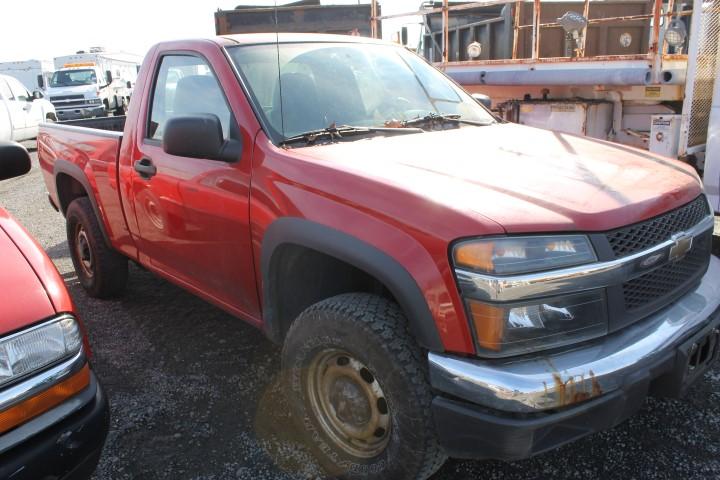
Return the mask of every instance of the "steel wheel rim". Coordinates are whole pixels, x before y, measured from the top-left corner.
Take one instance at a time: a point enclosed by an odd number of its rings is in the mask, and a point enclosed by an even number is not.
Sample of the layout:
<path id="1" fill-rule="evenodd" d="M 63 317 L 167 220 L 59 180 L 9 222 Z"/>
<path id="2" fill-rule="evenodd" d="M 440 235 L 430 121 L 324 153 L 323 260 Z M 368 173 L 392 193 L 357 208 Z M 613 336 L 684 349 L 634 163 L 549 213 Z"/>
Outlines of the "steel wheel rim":
<path id="1" fill-rule="evenodd" d="M 307 384 L 311 406 L 314 414 L 324 432 L 333 440 L 334 444 L 350 455 L 360 458 L 372 458 L 381 453 L 387 445 L 390 437 L 391 423 L 391 415 L 385 395 L 377 379 L 364 364 L 348 353 L 335 349 L 323 351 L 316 356 L 310 366 L 307 377 Z"/>
<path id="2" fill-rule="evenodd" d="M 84 274 L 88 277 L 93 277 L 93 256 L 88 237 L 83 225 L 78 225 L 76 231 L 75 248 L 77 257 Z"/>

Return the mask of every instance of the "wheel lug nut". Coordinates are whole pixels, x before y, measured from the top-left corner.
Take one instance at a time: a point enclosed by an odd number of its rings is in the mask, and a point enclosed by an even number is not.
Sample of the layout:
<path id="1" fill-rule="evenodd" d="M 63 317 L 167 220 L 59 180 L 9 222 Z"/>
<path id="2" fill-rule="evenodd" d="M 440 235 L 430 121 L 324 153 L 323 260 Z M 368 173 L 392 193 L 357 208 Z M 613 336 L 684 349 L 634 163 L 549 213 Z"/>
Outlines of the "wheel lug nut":
<path id="1" fill-rule="evenodd" d="M 369 384 L 373 383 L 374 382 L 374 378 L 372 374 L 365 368 L 364 368 L 360 370 L 360 374 L 363 379 L 364 380 Z"/>

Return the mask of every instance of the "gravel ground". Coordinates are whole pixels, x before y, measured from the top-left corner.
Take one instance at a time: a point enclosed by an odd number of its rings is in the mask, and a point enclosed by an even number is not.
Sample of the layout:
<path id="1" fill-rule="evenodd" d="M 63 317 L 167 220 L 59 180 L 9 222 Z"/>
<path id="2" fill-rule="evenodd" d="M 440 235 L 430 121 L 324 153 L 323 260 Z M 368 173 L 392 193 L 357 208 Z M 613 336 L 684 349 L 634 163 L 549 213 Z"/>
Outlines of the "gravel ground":
<path id="1" fill-rule="evenodd" d="M 257 331 L 216 308 L 141 269 L 132 266 L 128 291 L 121 300 L 102 301 L 89 298 L 79 285 L 69 257 L 63 219 L 49 205 L 34 153 L 34 169 L 28 176 L 0 183 L 0 204 L 11 212 L 38 240 L 56 264 L 74 298 L 89 331 L 95 369 L 109 395 L 112 413 L 111 428 L 95 479 L 288 479 L 317 478 L 321 475 L 307 452 L 298 444 L 275 380 L 279 369 L 279 351 Z M 496 479 L 575 478 L 720 478 L 720 368 L 716 367 L 682 401 L 650 399 L 636 416 L 611 431 L 600 433 L 530 460 L 512 463 L 450 460 L 433 478 L 439 480 L 474 478 Z"/>

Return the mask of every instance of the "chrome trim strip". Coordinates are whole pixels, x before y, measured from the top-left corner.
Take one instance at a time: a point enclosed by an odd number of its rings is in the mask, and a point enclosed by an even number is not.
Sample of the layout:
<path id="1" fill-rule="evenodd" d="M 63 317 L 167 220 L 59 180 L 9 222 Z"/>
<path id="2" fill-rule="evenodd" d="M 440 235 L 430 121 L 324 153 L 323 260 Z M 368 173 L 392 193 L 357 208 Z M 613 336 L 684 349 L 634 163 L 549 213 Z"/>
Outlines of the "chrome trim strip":
<path id="1" fill-rule="evenodd" d="M 4 410 L 29 398 L 43 391 L 80 370 L 86 364 L 87 358 L 82 347 L 79 352 L 70 358 L 38 374 L 32 375 L 25 380 L 10 386 L 0 392 L 0 411 Z"/>
<path id="2" fill-rule="evenodd" d="M 460 288 L 464 295 L 480 300 L 503 302 L 515 301 L 540 296 L 562 294 L 619 284 L 651 271 L 649 268 L 639 268 L 639 264 L 648 257 L 659 253 L 668 254 L 675 242 L 670 239 L 653 247 L 619 259 L 550 271 L 502 277 L 476 273 L 459 268 L 455 270 Z M 714 217 L 710 215 L 685 232 L 694 238 L 714 228 Z"/>
<path id="3" fill-rule="evenodd" d="M 643 379 L 648 367 L 674 349 L 692 333 L 710 324 L 709 317 L 720 308 L 720 259 L 712 257 L 708 270 L 698 287 L 663 310 L 644 320 L 591 344 L 553 354 L 511 359 L 489 360 L 472 359 L 434 353 L 428 353 L 431 384 L 436 389 L 483 406 L 508 412 L 535 412 L 562 407 L 617 390 L 637 379 Z"/>

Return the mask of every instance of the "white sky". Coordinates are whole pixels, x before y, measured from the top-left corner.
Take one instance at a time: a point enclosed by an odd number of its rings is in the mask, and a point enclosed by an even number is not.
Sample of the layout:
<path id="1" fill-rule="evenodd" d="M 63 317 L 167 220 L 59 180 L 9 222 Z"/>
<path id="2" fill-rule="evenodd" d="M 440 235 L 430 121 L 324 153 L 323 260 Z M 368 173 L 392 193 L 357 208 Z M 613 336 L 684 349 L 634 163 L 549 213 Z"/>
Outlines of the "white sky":
<path id="1" fill-rule="evenodd" d="M 240 4 L 262 4 L 273 5 L 273 0 L 124 0 L 107 2 L 96 0 L 0 0 L 0 61 L 39 59 L 51 60 L 57 56 L 71 54 L 79 50 L 86 50 L 92 46 L 101 46 L 110 51 L 123 51 L 143 55 L 154 43 L 171 39 L 214 36 L 214 13 L 218 8 L 231 9 Z M 417 10 L 422 0 L 381 0 L 382 12 L 388 14 Z M 323 3 L 341 3 L 356 4 L 359 0 L 323 0 Z M 386 36 L 393 33 L 386 27 L 384 32 Z M 287 3 L 279 0 L 278 4 Z"/>

